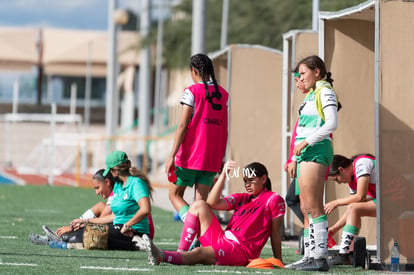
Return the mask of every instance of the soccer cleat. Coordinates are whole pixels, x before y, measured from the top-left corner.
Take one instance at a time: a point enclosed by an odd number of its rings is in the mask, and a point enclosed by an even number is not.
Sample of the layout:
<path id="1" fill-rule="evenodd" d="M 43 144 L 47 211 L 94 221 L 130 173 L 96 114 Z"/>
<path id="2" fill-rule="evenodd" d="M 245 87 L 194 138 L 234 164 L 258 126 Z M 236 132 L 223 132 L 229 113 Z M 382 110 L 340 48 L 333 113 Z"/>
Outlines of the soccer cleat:
<path id="1" fill-rule="evenodd" d="M 345 254 L 341 254 L 339 253 L 328 260 L 330 261 L 328 262 L 330 266 L 337 265 L 352 265 L 351 254 L 349 253 Z"/>
<path id="2" fill-rule="evenodd" d="M 148 264 L 151 265 L 159 265 L 162 260 L 160 253 L 160 252 L 157 248 L 152 242 L 148 236 L 149 235 L 144 234 L 142 237 L 143 243 L 147 252 L 148 256 Z"/>
<path id="3" fill-rule="evenodd" d="M 62 241 L 62 239 L 58 236 L 57 236 L 55 232 L 54 232 L 45 225 L 42 226 L 42 227 L 44 231 L 45 232 L 47 237 L 51 240 L 56 241 Z"/>
<path id="4" fill-rule="evenodd" d="M 46 237 L 48 236 L 41 236 L 37 234 L 33 233 L 30 233 L 28 237 L 30 241 L 34 244 L 39 245 L 48 245 L 51 240 Z"/>
<path id="5" fill-rule="evenodd" d="M 293 263 L 286 265 L 285 268 L 294 270 L 299 266 L 311 260 L 310 259 L 309 257 L 303 257 L 303 258 Z"/>
<path id="6" fill-rule="evenodd" d="M 136 250 L 141 251 L 146 251 L 146 247 L 142 238 L 143 237 L 141 237 L 137 235 L 136 235 L 132 238 L 132 242 L 136 243 L 135 244 Z"/>
<path id="7" fill-rule="evenodd" d="M 320 258 L 322 259 L 314 259 L 298 266 L 296 269 L 296 270 L 307 271 L 329 271 L 329 266 L 327 260 L 324 258 Z"/>

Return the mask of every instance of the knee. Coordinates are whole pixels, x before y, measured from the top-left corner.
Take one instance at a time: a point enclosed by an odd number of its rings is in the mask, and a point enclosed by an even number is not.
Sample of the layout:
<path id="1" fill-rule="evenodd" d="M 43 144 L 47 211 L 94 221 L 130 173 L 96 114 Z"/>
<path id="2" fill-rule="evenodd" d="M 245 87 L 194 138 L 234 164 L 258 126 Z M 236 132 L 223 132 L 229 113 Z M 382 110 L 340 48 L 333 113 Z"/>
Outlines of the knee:
<path id="1" fill-rule="evenodd" d="M 355 215 L 359 216 L 359 212 L 360 208 L 359 210 L 358 204 L 354 203 L 350 203 L 352 204 L 349 204 L 347 208 L 348 208 L 347 211 L 348 211 L 348 215 L 352 215 L 355 216 Z"/>
<path id="2" fill-rule="evenodd" d="M 197 212 L 198 212 L 203 209 L 208 208 L 209 208 L 208 204 L 203 200 L 199 200 L 195 201 L 191 204 L 189 209 L 192 213 Z"/>

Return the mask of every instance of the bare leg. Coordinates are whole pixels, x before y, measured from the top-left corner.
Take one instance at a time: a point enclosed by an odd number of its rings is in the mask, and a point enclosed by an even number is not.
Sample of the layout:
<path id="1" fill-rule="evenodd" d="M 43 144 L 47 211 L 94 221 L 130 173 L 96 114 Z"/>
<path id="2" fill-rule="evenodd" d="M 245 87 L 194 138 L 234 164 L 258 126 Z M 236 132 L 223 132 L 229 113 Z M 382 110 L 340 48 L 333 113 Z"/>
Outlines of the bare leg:
<path id="1" fill-rule="evenodd" d="M 91 209 L 95 215 L 96 217 L 100 217 L 103 211 L 107 205 L 105 204 L 107 203 L 102 202 L 98 202 L 98 203 L 91 207 Z"/>
<path id="2" fill-rule="evenodd" d="M 324 165 L 318 163 L 312 162 L 300 162 L 300 170 L 299 185 L 301 193 L 301 197 L 305 211 L 309 214 L 314 218 L 318 217 L 325 214 L 323 206 L 323 201 L 324 187 L 325 177 L 327 169 Z"/>
<path id="3" fill-rule="evenodd" d="M 367 202 L 363 202 L 353 203 L 349 205 L 347 210 L 348 214 L 347 219 L 346 225 L 347 224 L 360 228 L 361 221 L 361 217 L 365 216 L 372 217 L 376 217 L 376 206 L 374 202 L 372 201 L 365 201 Z"/>
<path id="4" fill-rule="evenodd" d="M 177 212 L 184 206 L 189 204 L 183 199 L 183 198 L 186 187 L 184 186 L 179 186 L 175 184 L 171 183 L 169 185 L 169 198 L 173 206 Z"/>
<path id="5" fill-rule="evenodd" d="M 202 184 L 197 184 L 196 182 L 195 187 L 195 201 L 198 200 L 206 200 L 209 192 L 211 188 L 210 186 Z"/>

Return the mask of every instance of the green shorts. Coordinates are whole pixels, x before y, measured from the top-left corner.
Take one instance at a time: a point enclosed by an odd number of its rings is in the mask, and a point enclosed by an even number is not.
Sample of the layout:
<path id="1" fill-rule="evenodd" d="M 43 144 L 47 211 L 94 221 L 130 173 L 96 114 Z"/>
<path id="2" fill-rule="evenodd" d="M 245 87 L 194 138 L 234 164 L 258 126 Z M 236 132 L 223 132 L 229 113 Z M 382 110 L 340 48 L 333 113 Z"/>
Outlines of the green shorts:
<path id="1" fill-rule="evenodd" d="M 372 199 L 372 200 L 376 206 L 376 198 Z"/>
<path id="2" fill-rule="evenodd" d="M 215 172 L 205 171 L 195 170 L 178 167 L 176 167 L 176 171 L 177 179 L 176 185 L 181 186 L 193 187 L 194 183 L 210 186 L 212 186 L 214 182 L 214 177 L 215 177 L 217 173 Z"/>
<path id="3" fill-rule="evenodd" d="M 316 143 L 312 146 L 307 146 L 302 152 L 300 156 L 296 156 L 296 160 L 298 164 L 296 168 L 296 183 L 295 194 L 298 195 L 300 194 L 299 185 L 297 180 L 300 176 L 300 162 L 304 161 L 309 162 L 314 162 L 322 164 L 328 167 L 331 163 L 333 159 L 333 151 L 332 142 L 329 140 L 325 140 Z"/>

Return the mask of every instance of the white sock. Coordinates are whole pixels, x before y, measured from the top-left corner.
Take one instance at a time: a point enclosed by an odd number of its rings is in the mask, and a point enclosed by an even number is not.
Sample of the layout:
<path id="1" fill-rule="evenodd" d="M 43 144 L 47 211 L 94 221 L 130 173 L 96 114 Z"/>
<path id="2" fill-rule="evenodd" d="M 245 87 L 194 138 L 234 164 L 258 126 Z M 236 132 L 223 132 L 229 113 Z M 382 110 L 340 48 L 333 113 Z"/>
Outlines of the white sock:
<path id="1" fill-rule="evenodd" d="M 81 218 L 79 219 L 87 219 L 96 218 L 96 216 L 94 212 L 90 209 L 89 209 L 79 217 Z"/>
<path id="2" fill-rule="evenodd" d="M 304 258 L 309 258 L 310 256 L 310 245 L 309 241 L 310 243 L 309 236 L 309 229 L 305 229 L 304 232 Z"/>
<path id="3" fill-rule="evenodd" d="M 313 219 L 314 233 L 315 231 L 314 237 L 315 235 L 315 259 L 327 258 L 327 254 L 328 250 L 327 248 L 328 232 L 328 222 L 325 214 Z"/>

